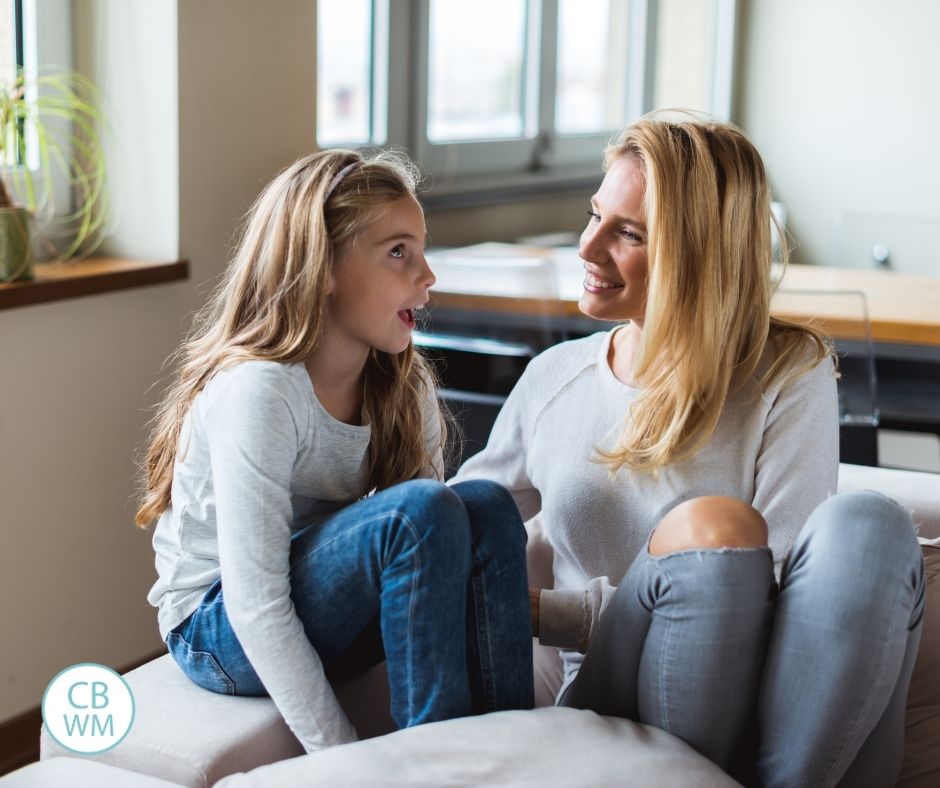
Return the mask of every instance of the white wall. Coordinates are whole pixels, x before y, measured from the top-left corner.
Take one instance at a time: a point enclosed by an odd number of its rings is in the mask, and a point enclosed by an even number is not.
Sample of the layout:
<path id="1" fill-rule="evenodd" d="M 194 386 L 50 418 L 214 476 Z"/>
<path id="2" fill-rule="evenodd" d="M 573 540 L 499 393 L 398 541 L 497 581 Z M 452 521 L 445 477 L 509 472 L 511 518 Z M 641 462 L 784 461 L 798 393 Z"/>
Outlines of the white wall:
<path id="1" fill-rule="evenodd" d="M 117 226 L 109 250 L 152 259 L 189 258 L 193 275 L 189 281 L 0 312 L 0 600 L 0 722 L 38 705 L 47 682 L 63 667 L 81 661 L 97 661 L 120 668 L 161 648 L 155 615 L 144 598 L 154 578 L 150 533 L 133 527 L 134 468 L 130 457 L 141 442 L 162 360 L 176 347 L 194 309 L 203 304 L 207 287 L 223 270 L 236 223 L 268 178 L 313 146 L 315 5 L 307 0 L 280 0 L 270 5 L 247 0 L 120 0 L 79 0 L 76 5 L 79 63 L 109 94 L 115 140 Z"/>
<path id="2" fill-rule="evenodd" d="M 799 245 L 794 256 L 799 262 L 830 263 L 827 254 L 832 213 L 841 209 L 886 214 L 932 215 L 940 219 L 940 155 L 937 150 L 940 121 L 937 81 L 940 76 L 940 46 L 936 45 L 940 22 L 940 3 L 929 0 L 750 0 L 744 4 L 743 43 L 740 60 L 738 120 L 764 155 L 776 195 L 789 208 L 789 227 Z M 936 225 L 905 262 L 912 268 L 940 275 L 940 227 Z M 903 229 L 874 220 L 857 223 L 853 230 L 857 235 L 899 234 Z"/>

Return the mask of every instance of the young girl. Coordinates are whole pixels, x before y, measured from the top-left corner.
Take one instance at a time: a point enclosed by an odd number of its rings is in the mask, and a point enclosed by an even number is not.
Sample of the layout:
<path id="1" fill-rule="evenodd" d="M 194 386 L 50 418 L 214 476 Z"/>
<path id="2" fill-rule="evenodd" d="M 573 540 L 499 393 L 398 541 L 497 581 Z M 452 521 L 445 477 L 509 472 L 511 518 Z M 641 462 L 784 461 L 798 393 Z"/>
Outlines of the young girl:
<path id="1" fill-rule="evenodd" d="M 159 609 L 160 632 L 179 667 L 198 685 L 218 693 L 270 696 L 306 751 L 356 739 L 327 681 L 387 661 L 393 719 L 402 727 L 479 712 L 532 706 L 531 633 L 525 571 L 525 533 L 511 496 L 490 481 L 444 487 L 441 454 L 445 434 L 429 369 L 413 348 L 411 333 L 434 279 L 424 255 L 425 226 L 412 165 L 387 153 L 369 160 L 352 151 L 325 151 L 301 159 L 275 178 L 252 207 L 236 256 L 182 349 L 179 376 L 159 410 L 147 457 L 146 491 L 136 519 L 141 527 L 158 518 L 153 540 L 159 577 L 147 599 Z"/>
<path id="2" fill-rule="evenodd" d="M 770 317 L 771 216 L 767 181 L 759 154 L 740 131 L 724 124 L 653 117 L 638 120 L 607 152 L 605 179 L 592 200 L 580 247 L 585 273 L 580 309 L 590 317 L 623 323 L 612 330 L 551 348 L 530 364 L 498 417 L 487 447 L 462 468 L 456 479 L 492 478 L 509 488 L 526 520 L 539 512 L 554 552 L 554 590 L 532 593 L 533 618 L 542 643 L 561 647 L 565 671 L 561 703 L 654 724 L 684 739 L 740 779 L 766 786 L 893 785 L 900 765 L 906 692 L 919 639 L 924 583 L 920 552 L 909 515 L 893 502 L 872 492 L 835 496 L 838 466 L 838 422 L 835 372 L 827 345 L 817 333 Z"/>

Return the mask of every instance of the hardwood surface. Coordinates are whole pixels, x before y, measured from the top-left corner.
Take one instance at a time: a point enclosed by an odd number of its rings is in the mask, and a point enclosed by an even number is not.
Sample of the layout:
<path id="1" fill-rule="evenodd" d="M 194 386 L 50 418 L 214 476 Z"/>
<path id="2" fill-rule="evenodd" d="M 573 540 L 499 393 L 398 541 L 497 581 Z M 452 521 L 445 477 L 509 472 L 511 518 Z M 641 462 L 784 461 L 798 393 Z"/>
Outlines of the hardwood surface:
<path id="1" fill-rule="evenodd" d="M 187 279 L 189 275 L 189 265 L 187 261 L 152 262 L 115 257 L 92 257 L 79 261 L 51 264 L 36 264 L 34 280 L 22 282 L 0 283 L 0 310 L 124 289 Z"/>
<path id="2" fill-rule="evenodd" d="M 826 333 L 845 339 L 858 339 L 864 337 L 864 309 L 867 304 L 873 341 L 940 346 L 940 278 L 897 273 L 892 271 L 840 268 L 792 264 L 787 269 L 774 300 L 773 313 L 778 316 L 798 320 L 815 320 Z M 559 316 L 576 317 L 581 315 L 577 303 L 582 291 L 583 270 L 575 248 L 545 248 L 508 244 L 489 243 L 429 254 L 429 259 L 438 281 L 432 290 L 433 301 L 443 307 L 526 314 L 537 314 L 555 310 Z M 531 296 L 543 287 L 547 267 L 553 274 L 557 296 L 549 310 L 546 299 Z M 518 272 L 513 268 L 519 261 L 529 261 Z M 502 267 L 508 272 L 504 277 L 499 271 Z M 487 261 L 480 270 L 479 261 Z"/>

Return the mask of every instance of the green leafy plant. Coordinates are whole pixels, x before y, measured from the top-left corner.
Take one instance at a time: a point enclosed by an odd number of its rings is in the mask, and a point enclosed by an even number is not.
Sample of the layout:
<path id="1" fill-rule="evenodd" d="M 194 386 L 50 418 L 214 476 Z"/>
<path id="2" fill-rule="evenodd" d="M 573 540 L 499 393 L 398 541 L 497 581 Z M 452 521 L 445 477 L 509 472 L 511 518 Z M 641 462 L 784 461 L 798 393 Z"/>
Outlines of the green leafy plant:
<path id="1" fill-rule="evenodd" d="M 29 77 L 20 72 L 12 85 L 0 85 L 0 213 L 8 217 L 0 223 L 0 281 L 30 277 L 30 224 L 50 258 L 59 261 L 90 253 L 103 240 L 106 209 L 106 172 L 103 136 L 105 125 L 98 88 L 86 77 L 71 70 Z M 56 205 L 54 180 L 64 177 L 71 191 L 71 206 Z"/>

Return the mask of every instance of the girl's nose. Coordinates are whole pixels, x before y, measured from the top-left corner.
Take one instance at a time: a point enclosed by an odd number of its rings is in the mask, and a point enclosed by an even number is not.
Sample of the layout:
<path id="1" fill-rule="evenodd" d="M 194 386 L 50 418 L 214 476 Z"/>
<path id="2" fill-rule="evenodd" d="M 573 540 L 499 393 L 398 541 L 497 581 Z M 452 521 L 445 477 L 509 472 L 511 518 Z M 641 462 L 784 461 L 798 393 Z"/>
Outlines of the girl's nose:
<path id="1" fill-rule="evenodd" d="M 422 254 L 420 263 L 421 267 L 420 276 L 420 280 L 423 287 L 430 288 L 435 284 L 436 278 L 430 267 L 426 257 Z"/>

